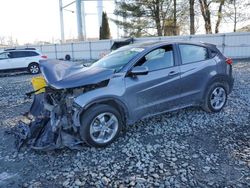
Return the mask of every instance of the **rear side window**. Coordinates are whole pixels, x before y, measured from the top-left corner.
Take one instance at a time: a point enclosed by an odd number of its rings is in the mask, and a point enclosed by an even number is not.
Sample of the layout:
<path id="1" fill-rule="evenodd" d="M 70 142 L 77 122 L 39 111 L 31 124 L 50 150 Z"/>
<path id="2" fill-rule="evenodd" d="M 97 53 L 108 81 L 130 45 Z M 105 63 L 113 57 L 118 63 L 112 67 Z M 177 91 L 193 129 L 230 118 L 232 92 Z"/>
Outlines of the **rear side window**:
<path id="1" fill-rule="evenodd" d="M 208 49 L 204 47 L 200 46 L 185 44 L 181 45 L 179 45 L 180 52 L 181 54 L 182 64 L 192 63 L 193 62 L 202 61 L 210 58 L 209 57 Z"/>
<path id="2" fill-rule="evenodd" d="M 36 52 L 32 51 L 29 51 L 25 52 L 25 53 L 27 57 L 37 56 L 40 55 Z"/>

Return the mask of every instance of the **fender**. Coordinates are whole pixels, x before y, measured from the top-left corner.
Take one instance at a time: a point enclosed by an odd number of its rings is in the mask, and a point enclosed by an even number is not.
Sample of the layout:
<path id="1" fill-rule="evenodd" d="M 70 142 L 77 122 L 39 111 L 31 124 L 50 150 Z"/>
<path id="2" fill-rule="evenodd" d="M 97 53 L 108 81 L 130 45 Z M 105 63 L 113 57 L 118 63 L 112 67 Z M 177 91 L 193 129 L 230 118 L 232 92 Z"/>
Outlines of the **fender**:
<path id="1" fill-rule="evenodd" d="M 125 124 L 127 124 L 129 122 L 130 116 L 129 111 L 126 105 L 123 101 L 118 98 L 114 96 L 105 96 L 103 97 L 97 98 L 93 100 L 92 100 L 86 104 L 86 105 L 82 107 L 79 113 L 81 114 L 85 112 L 86 110 L 94 105 L 99 104 L 107 104 L 112 106 L 116 108 L 121 114 L 123 118 Z"/>

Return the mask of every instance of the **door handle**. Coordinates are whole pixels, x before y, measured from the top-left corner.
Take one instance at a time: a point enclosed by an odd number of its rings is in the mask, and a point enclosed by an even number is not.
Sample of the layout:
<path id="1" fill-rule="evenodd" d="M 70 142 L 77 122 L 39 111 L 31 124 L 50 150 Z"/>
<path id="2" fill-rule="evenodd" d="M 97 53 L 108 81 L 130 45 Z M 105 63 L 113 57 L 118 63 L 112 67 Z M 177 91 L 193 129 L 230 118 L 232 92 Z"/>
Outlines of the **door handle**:
<path id="1" fill-rule="evenodd" d="M 179 73 L 178 71 L 170 71 L 168 75 L 171 76 L 175 75 Z"/>

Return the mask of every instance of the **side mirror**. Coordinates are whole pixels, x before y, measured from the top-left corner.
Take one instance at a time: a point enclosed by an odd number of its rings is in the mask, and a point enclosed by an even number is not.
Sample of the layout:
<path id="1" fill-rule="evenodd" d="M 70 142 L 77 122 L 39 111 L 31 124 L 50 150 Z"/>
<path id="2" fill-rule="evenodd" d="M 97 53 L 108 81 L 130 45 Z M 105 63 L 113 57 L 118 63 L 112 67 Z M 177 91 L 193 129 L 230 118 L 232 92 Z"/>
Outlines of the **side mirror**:
<path id="1" fill-rule="evenodd" d="M 130 75 L 147 75 L 149 71 L 148 68 L 149 67 L 141 66 L 137 66 L 135 67 L 130 71 Z"/>

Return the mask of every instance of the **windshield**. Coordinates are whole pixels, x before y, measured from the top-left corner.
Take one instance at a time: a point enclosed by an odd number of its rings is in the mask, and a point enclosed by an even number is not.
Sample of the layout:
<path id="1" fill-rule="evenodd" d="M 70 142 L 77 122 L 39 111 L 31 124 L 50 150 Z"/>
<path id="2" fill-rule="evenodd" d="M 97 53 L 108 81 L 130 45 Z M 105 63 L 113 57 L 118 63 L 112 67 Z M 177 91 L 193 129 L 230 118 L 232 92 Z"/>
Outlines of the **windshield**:
<path id="1" fill-rule="evenodd" d="M 144 50 L 144 48 L 140 48 L 128 46 L 126 46 L 112 52 L 106 56 L 96 62 L 91 66 L 94 67 L 101 67 L 103 68 L 114 69 L 116 73 L 117 72 L 123 68 L 128 62 L 138 54 Z"/>

